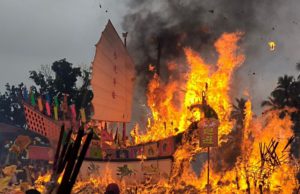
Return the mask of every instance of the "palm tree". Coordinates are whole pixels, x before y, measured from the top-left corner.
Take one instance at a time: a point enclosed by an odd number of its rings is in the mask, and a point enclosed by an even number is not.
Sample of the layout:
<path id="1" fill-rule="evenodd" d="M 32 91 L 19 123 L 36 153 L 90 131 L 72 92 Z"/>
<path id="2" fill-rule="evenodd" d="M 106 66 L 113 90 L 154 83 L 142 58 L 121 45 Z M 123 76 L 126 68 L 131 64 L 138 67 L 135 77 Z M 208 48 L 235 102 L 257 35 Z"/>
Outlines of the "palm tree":
<path id="1" fill-rule="evenodd" d="M 246 116 L 246 104 L 247 100 L 243 98 L 237 98 L 236 97 L 235 102 L 232 106 L 232 110 L 231 113 L 230 118 L 236 120 L 236 130 L 232 130 L 228 135 L 220 137 L 226 139 L 226 141 L 222 142 L 219 148 L 216 152 L 216 154 L 212 154 L 215 156 L 212 156 L 215 161 L 219 161 L 220 162 L 214 163 L 214 169 L 216 170 L 227 169 L 231 169 L 235 168 L 235 165 L 237 162 L 238 157 L 241 156 L 241 155 L 243 136 L 244 121 Z M 237 187 L 239 188 L 239 183 L 236 181 Z M 236 180 L 237 180 L 238 180 L 238 174 L 236 174 Z"/>
<path id="2" fill-rule="evenodd" d="M 293 107 L 295 103 L 294 99 L 298 96 L 298 92 L 295 87 L 299 87 L 295 80 L 293 76 L 284 75 L 283 77 L 278 77 L 277 87 L 271 92 L 271 96 L 267 98 L 269 99 L 264 101 L 263 101 L 261 105 L 263 107 L 269 107 L 269 109 L 267 110 L 282 109 L 285 107 Z"/>
<path id="3" fill-rule="evenodd" d="M 291 91 L 293 84 L 295 81 L 293 76 L 284 75 L 283 77 L 279 77 L 276 89 L 271 93 L 274 93 L 274 96 L 277 96 L 283 98 L 283 103 L 287 106 L 291 106 Z"/>
<path id="4" fill-rule="evenodd" d="M 262 107 L 269 107 L 268 111 L 269 110 L 281 109 L 280 108 L 278 104 L 282 104 L 275 101 L 277 100 L 273 97 L 271 96 L 269 97 L 268 98 L 268 99 L 263 101 L 261 104 Z"/>
<path id="5" fill-rule="evenodd" d="M 245 112 L 246 106 L 246 104 L 247 100 L 243 98 L 237 99 L 239 98 L 234 99 L 236 100 L 236 104 L 237 105 L 233 104 L 233 109 L 231 113 L 231 118 L 235 119 L 237 123 L 237 127 L 240 129 L 242 129 L 244 126 L 244 122 L 246 114 Z"/>
<path id="6" fill-rule="evenodd" d="M 271 93 L 270 97 L 266 100 L 262 102 L 261 106 L 264 107 L 268 107 L 267 111 L 272 110 L 280 110 L 279 117 L 282 118 L 287 114 L 289 114 L 290 115 L 294 125 L 293 126 L 294 133 L 297 138 L 295 140 L 292 145 L 291 151 L 295 156 L 299 158 L 300 156 L 299 147 L 300 141 L 299 143 L 300 129 L 300 92 L 300 74 L 297 78 L 297 80 L 292 76 L 284 75 L 283 77 L 279 77 L 277 84 L 277 86 Z M 295 111 L 289 112 L 283 109 L 286 107 L 293 108 L 297 111 Z M 300 63 L 297 64 L 297 69 L 300 70 Z"/>

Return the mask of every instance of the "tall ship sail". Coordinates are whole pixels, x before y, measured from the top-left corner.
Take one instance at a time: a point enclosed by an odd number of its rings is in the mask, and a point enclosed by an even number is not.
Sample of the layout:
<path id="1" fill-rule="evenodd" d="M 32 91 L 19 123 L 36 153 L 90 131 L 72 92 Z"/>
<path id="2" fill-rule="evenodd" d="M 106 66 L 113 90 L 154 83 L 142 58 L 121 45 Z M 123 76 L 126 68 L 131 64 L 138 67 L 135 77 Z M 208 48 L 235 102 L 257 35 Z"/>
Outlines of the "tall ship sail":
<path id="1" fill-rule="evenodd" d="M 96 45 L 96 50 L 94 59 L 92 63 L 92 85 L 94 96 L 93 100 L 94 114 L 93 119 L 101 121 L 120 122 L 130 122 L 131 118 L 132 100 L 134 77 L 134 64 L 125 47 L 121 39 L 110 21 L 109 21 L 105 28 L 99 41 Z"/>

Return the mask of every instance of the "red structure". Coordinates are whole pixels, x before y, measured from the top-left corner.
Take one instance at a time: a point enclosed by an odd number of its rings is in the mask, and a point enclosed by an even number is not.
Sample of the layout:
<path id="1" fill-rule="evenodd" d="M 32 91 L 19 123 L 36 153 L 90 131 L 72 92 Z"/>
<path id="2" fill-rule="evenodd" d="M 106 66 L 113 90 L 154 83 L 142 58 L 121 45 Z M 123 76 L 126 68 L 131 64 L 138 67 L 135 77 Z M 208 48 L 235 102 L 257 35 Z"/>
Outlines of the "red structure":
<path id="1" fill-rule="evenodd" d="M 37 110 L 33 107 L 29 105 L 26 103 L 24 103 L 24 108 L 26 120 L 27 124 L 29 129 L 46 137 L 51 140 L 53 140 L 58 139 L 60 131 L 60 126 L 58 122 L 55 122 L 52 118 L 48 118 L 48 117 Z"/>
<path id="2" fill-rule="evenodd" d="M 53 151 L 54 150 L 49 147 L 35 146 L 29 146 L 28 151 L 28 158 L 32 160 L 44 160 L 48 161 L 53 160 L 53 155 L 54 155 Z"/>

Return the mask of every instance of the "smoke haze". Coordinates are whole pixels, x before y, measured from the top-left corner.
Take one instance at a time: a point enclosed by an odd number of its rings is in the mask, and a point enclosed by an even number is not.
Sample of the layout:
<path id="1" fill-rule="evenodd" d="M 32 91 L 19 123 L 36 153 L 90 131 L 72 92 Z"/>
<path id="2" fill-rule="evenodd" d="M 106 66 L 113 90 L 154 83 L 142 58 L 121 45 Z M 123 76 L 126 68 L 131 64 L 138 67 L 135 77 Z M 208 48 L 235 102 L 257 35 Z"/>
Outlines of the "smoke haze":
<path id="1" fill-rule="evenodd" d="M 157 0 L 151 1 L 145 1 L 131 0 L 128 4 L 130 11 L 124 18 L 122 25 L 124 29 L 129 31 L 130 36 L 129 43 L 129 48 L 137 65 L 138 83 L 138 90 L 135 98 L 142 103 L 136 106 L 134 110 L 145 111 L 140 105 L 146 100 L 143 97 L 148 80 L 151 76 L 148 69 L 148 64 L 157 64 L 157 43 L 159 40 L 162 46 L 160 74 L 163 80 L 167 81 L 170 73 L 166 66 L 167 62 L 171 60 L 180 63 L 184 62 L 183 55 L 183 47 L 190 47 L 199 52 L 202 57 L 209 63 L 214 63 L 217 57 L 217 55 L 213 47 L 214 42 L 223 32 L 234 32 L 239 31 L 244 32 L 244 37 L 240 45 L 246 57 L 244 65 L 238 69 L 233 80 L 232 91 L 232 97 L 242 97 L 245 91 L 249 91 L 254 109 L 258 114 L 261 110 L 260 105 L 262 100 L 266 98 L 275 86 L 278 77 L 284 74 L 290 74 L 295 75 L 296 65 L 298 61 L 298 57 L 295 51 L 300 47 L 299 41 L 293 41 L 292 37 L 299 40 L 295 32 L 300 32 L 300 28 L 298 24 L 300 16 L 298 12 L 300 7 L 300 3 L 295 0 L 280 1 L 278 0 L 238 0 L 216 1 L 206 0 L 202 1 L 192 0 L 161 1 Z M 268 47 L 268 41 L 275 41 L 277 44 L 276 50 L 272 53 Z M 179 71 L 187 71 L 184 69 L 179 69 Z"/>

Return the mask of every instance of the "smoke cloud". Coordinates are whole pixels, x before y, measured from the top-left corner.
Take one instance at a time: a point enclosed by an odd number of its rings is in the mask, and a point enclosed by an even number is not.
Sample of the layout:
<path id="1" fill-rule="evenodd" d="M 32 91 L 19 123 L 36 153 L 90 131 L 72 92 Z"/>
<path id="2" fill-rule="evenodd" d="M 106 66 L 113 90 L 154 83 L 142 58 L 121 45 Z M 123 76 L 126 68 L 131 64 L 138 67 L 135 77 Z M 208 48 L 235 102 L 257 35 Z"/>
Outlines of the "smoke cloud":
<path id="1" fill-rule="evenodd" d="M 246 56 L 245 65 L 239 69 L 233 80 L 232 91 L 232 97 L 240 97 L 246 89 L 250 94 L 254 92 L 254 88 L 260 78 L 265 77 L 259 74 L 259 72 L 267 62 L 265 58 L 259 61 L 262 55 L 268 55 L 267 43 L 270 39 L 270 35 L 276 31 L 276 21 L 279 17 L 278 12 L 278 8 L 282 6 L 282 1 L 276 0 L 268 0 L 264 1 L 258 0 L 235 0 L 219 1 L 205 0 L 201 1 L 195 0 L 178 0 L 158 1 L 160 0 L 148 1 L 130 0 L 128 4 L 130 11 L 124 18 L 122 26 L 125 30 L 129 31 L 130 36 L 128 42 L 128 47 L 132 54 L 136 64 L 138 86 L 135 96 L 137 104 L 134 105 L 134 114 L 143 115 L 148 112 L 142 105 L 146 103 L 145 96 L 145 92 L 148 81 L 152 76 L 148 69 L 148 64 L 157 65 L 157 53 L 158 41 L 161 45 L 160 76 L 167 83 L 170 73 L 166 65 L 168 61 L 183 62 L 183 47 L 190 47 L 200 53 L 208 63 L 216 61 L 217 55 L 212 45 L 220 35 L 225 32 L 233 32 L 240 31 L 245 33 L 241 46 Z M 258 110 L 261 98 L 261 95 L 253 96 L 254 100 Z M 186 71 L 186 69 L 182 68 L 177 71 Z M 143 120 L 146 118 L 140 118 L 136 120 Z"/>
<path id="2" fill-rule="evenodd" d="M 125 17 L 122 24 L 124 29 L 129 31 L 130 38 L 128 47 L 136 63 L 137 77 L 137 81 L 138 87 L 135 95 L 134 114 L 134 118 L 140 123 L 146 123 L 146 117 L 141 119 L 140 115 L 147 115 L 148 111 L 146 106 L 140 106 L 146 104 L 146 100 L 145 95 L 148 81 L 152 78 L 153 74 L 148 71 L 148 64 L 157 65 L 157 56 L 158 42 L 161 46 L 160 76 L 165 83 L 169 81 L 171 74 L 172 80 L 187 69 L 183 66 L 176 70 L 171 71 L 167 66 L 168 62 L 173 61 L 177 63 L 184 63 L 183 48 L 188 47 L 199 52 L 204 59 L 209 63 L 214 64 L 218 56 L 213 46 L 215 41 L 225 32 L 234 32 L 239 31 L 245 33 L 240 45 L 246 57 L 245 65 L 239 68 L 233 78 L 231 98 L 242 97 L 246 90 L 250 94 L 255 110 L 259 110 L 261 101 L 267 96 L 274 87 L 277 77 L 282 75 L 286 68 L 277 68 L 278 72 L 272 72 L 272 79 L 268 78 L 264 70 L 277 63 L 296 63 L 294 55 L 294 61 L 284 60 L 283 57 L 288 53 L 290 48 L 285 45 L 290 44 L 290 42 L 282 32 L 283 29 L 295 29 L 293 25 L 297 24 L 297 8 L 300 4 L 293 0 L 282 1 L 276 0 L 228 0 L 224 1 L 212 0 L 173 0 L 161 1 L 157 0 L 151 1 L 130 0 L 128 5 L 131 11 Z M 223 168 L 232 168 L 240 154 L 240 142 L 235 140 L 239 139 L 234 137 L 235 141 L 222 144 L 219 155 L 228 155 L 215 167 L 217 171 Z M 280 50 L 273 53 L 268 49 L 268 42 L 274 39 L 280 48 Z M 285 14 L 287 9 L 296 14 L 291 16 Z M 286 34 L 294 35 L 292 31 Z M 239 136 L 233 132 L 232 136 Z M 221 157 L 216 160 L 221 161 Z"/>

